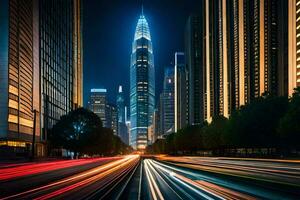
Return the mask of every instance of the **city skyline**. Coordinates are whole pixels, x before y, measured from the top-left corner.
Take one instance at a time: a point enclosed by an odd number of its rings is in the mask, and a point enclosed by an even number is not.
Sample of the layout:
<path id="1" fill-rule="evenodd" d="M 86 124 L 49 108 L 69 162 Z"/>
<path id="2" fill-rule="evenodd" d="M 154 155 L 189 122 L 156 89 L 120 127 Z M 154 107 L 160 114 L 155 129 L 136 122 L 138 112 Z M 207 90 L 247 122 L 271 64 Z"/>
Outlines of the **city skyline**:
<path id="1" fill-rule="evenodd" d="M 69 0 L 0 0 L 0 199 L 143 199 L 147 200 L 208 199 L 299 199 L 300 191 L 300 0 Z"/>
<path id="2" fill-rule="evenodd" d="M 83 7 L 90 12 L 84 13 L 83 21 L 84 55 L 84 104 L 86 107 L 88 101 L 89 91 L 92 88 L 106 88 L 108 92 L 108 99 L 113 102 L 115 101 L 119 85 L 122 85 L 124 93 L 129 93 L 129 74 L 132 37 L 135 31 L 136 21 L 138 20 L 142 5 L 143 3 L 144 13 L 147 16 L 148 22 L 151 27 L 154 48 L 159 46 L 160 48 L 154 51 L 156 70 L 155 74 L 157 81 L 163 80 L 164 67 L 174 63 L 174 52 L 179 51 L 184 51 L 184 42 L 182 39 L 184 32 L 182 28 L 186 25 L 186 20 L 190 14 L 200 12 L 200 2 L 197 0 L 176 1 L 168 0 L 161 1 L 157 0 L 145 0 L 142 2 L 138 0 L 133 0 L 129 1 L 113 1 L 107 4 L 102 1 L 93 1 L 83 2 Z M 156 88 L 156 101 L 158 100 L 158 96 L 163 87 L 160 83 Z M 129 106 L 129 95 L 125 95 L 125 104 Z M 116 48 L 118 53 L 118 59 L 114 59 Z M 86 26 L 93 26 L 93 29 L 87 29 Z M 98 43 L 105 44 L 104 46 L 99 46 Z M 166 15 L 165 7 L 169 11 Z M 97 9 L 101 7 L 102 13 Z M 114 75 L 114 79 L 109 78 Z"/>

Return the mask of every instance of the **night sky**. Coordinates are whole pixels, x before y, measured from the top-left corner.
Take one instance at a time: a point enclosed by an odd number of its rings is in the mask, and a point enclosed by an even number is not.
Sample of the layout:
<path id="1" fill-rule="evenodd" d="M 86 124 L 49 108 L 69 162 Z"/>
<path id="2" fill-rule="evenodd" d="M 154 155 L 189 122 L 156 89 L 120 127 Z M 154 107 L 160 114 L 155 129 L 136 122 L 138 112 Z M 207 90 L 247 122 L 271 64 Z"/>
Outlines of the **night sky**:
<path id="1" fill-rule="evenodd" d="M 156 100 L 162 89 L 163 72 L 164 68 L 174 62 L 174 53 L 177 51 L 184 51 L 184 31 L 187 18 L 192 13 L 200 12 L 200 5 L 199 0 L 103 0 L 83 0 L 83 31 L 84 65 L 84 105 L 86 105 L 89 97 L 89 92 L 91 88 L 106 88 L 108 91 L 108 97 L 110 102 L 115 103 L 115 98 L 119 84 L 123 85 L 124 91 L 126 95 L 126 104 L 129 105 L 129 74 L 131 49 L 136 25 L 141 12 L 142 3 L 144 7 L 144 14 L 149 23 L 154 53 L 154 62 L 156 73 Z"/>

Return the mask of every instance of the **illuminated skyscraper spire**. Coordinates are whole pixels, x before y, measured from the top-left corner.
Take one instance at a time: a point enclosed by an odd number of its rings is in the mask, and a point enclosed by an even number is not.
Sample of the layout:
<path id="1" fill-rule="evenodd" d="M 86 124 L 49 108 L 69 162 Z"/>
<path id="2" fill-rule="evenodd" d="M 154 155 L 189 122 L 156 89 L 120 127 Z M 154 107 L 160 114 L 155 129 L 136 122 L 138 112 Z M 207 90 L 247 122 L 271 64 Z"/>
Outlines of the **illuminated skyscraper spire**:
<path id="1" fill-rule="evenodd" d="M 155 87 L 154 66 L 152 45 L 149 26 L 144 14 L 142 5 L 142 12 L 138 20 L 132 46 L 132 50 L 130 72 L 130 119 L 131 123 L 130 136 L 130 145 L 134 148 L 139 149 L 143 149 L 147 146 L 148 142 L 148 127 L 150 126 L 152 119 L 152 115 L 154 111 L 155 97 Z"/>

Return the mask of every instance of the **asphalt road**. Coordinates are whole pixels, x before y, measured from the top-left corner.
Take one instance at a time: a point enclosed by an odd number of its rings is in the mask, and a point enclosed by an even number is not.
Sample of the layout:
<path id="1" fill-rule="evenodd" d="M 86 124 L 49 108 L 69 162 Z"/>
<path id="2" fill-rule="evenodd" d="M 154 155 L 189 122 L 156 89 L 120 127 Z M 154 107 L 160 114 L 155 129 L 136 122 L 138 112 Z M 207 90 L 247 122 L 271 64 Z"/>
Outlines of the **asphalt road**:
<path id="1" fill-rule="evenodd" d="M 0 165 L 0 199 L 155 199 L 169 199 L 173 200 L 180 199 L 300 199 L 300 161 L 269 160 L 257 159 L 213 158 L 189 157 L 174 157 L 160 156 L 141 159 L 137 154 L 127 156 L 67 161 L 54 161 L 38 163 L 25 163 L 9 165 Z"/>

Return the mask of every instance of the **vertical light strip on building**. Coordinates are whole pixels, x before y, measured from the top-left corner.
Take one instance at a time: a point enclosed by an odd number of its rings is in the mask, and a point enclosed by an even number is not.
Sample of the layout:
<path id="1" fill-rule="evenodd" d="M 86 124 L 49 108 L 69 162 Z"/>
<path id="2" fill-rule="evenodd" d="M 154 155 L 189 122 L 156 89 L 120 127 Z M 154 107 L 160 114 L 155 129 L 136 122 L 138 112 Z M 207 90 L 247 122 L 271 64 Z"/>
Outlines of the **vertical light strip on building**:
<path id="1" fill-rule="evenodd" d="M 175 126 L 174 124 L 175 128 L 175 132 L 177 132 L 178 128 L 178 79 L 177 81 L 178 77 L 177 60 L 177 56 L 178 52 L 176 52 L 175 55 L 175 62 L 174 77 L 175 75 L 174 79 L 175 89 L 174 97 L 175 99 L 174 103 L 175 107 L 174 110 Z"/>
<path id="2" fill-rule="evenodd" d="M 39 53 L 39 47 L 40 49 L 39 40 L 39 0 L 34 0 L 33 3 L 33 54 L 33 108 L 36 112 L 36 136 L 40 136 L 40 112 L 41 105 L 40 103 L 41 99 L 40 94 L 40 80 Z"/>
<path id="3" fill-rule="evenodd" d="M 205 3 L 205 17 L 206 15 L 205 23 L 205 27 L 206 35 L 205 33 L 206 41 L 205 39 L 206 45 L 206 104 L 207 110 L 206 119 L 209 123 L 212 119 L 211 114 L 211 108 L 210 103 L 211 105 L 211 101 L 210 96 L 211 98 L 210 91 L 210 43 L 209 45 L 210 39 L 209 20 L 209 4 L 210 0 L 206 0 Z"/>
<path id="4" fill-rule="evenodd" d="M 264 46 L 265 40 L 264 42 L 265 37 L 265 33 L 264 14 L 264 0 L 260 0 L 259 3 L 259 95 L 262 95 L 265 91 L 265 51 Z"/>
<path id="5" fill-rule="evenodd" d="M 295 87 L 300 87 L 300 0 L 296 0 L 296 74 L 296 83 Z"/>
<path id="6" fill-rule="evenodd" d="M 238 30 L 239 38 L 239 106 L 244 105 L 245 103 L 245 66 L 244 50 L 245 52 L 244 45 L 244 0 L 238 0 L 238 26 L 239 32 Z"/>
<path id="7" fill-rule="evenodd" d="M 289 58 L 288 81 L 288 95 L 291 96 L 293 92 L 293 90 L 296 86 L 296 74 L 297 68 L 296 64 L 297 52 L 297 41 L 296 43 L 297 35 L 296 36 L 297 32 L 296 20 L 297 22 L 296 16 L 296 12 L 297 2 L 299 5 L 300 1 L 300 0 L 289 0 L 288 11 L 288 26 L 289 30 L 288 31 L 288 52 Z"/>
<path id="8" fill-rule="evenodd" d="M 73 59 L 74 65 L 74 72 L 73 95 L 73 99 L 75 107 L 82 107 L 83 105 L 83 80 L 82 75 L 83 77 L 83 72 L 82 67 L 83 69 L 82 56 L 82 37 L 81 32 L 82 28 L 81 19 L 82 15 L 81 14 L 81 0 L 74 0 L 74 21 L 73 34 L 74 40 L 73 38 L 74 51 L 74 55 Z"/>
<path id="9" fill-rule="evenodd" d="M 227 50 L 228 52 L 227 45 L 227 13 L 226 8 L 227 10 L 226 0 L 222 0 L 222 20 L 223 42 L 222 40 L 223 46 L 223 88 L 223 104 L 224 108 L 223 109 L 223 113 L 224 117 L 229 117 L 229 96 L 228 85 L 229 87 L 228 78 L 228 65 Z"/>

